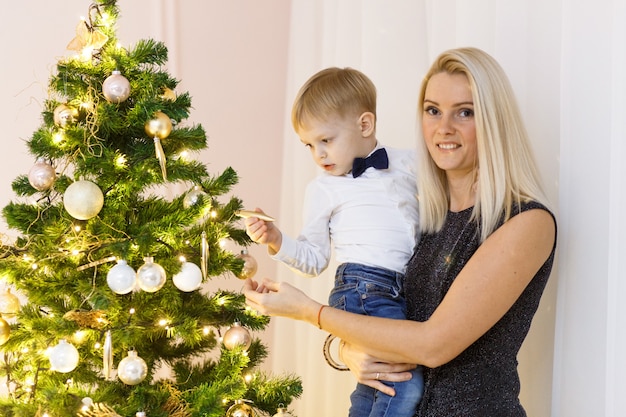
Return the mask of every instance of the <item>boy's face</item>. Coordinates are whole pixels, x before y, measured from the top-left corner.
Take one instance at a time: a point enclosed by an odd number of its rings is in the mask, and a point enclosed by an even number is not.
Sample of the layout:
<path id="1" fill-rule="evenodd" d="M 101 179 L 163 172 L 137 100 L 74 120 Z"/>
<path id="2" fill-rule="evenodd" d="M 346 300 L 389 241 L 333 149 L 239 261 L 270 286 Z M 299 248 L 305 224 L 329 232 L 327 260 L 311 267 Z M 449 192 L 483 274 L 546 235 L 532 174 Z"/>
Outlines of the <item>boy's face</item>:
<path id="1" fill-rule="evenodd" d="M 350 172 L 355 158 L 367 156 L 373 149 L 376 142 L 372 135 L 363 133 L 363 125 L 362 121 L 363 115 L 357 116 L 352 115 L 343 117 L 337 116 L 331 116 L 323 120 L 308 120 L 297 132 L 301 141 L 310 151 L 315 163 L 331 175 L 340 176 Z"/>

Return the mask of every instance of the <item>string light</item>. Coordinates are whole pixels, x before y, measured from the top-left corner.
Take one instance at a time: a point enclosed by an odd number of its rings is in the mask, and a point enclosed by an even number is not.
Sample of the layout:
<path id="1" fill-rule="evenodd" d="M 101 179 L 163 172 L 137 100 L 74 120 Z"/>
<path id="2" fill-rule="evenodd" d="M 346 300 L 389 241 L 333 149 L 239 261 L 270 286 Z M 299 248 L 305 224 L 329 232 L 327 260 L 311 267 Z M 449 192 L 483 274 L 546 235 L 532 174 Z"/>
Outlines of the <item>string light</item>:
<path id="1" fill-rule="evenodd" d="M 54 144 L 57 145 L 61 144 L 64 141 L 65 137 L 64 133 L 61 131 L 57 131 L 57 132 L 53 134 L 52 139 Z"/>
<path id="2" fill-rule="evenodd" d="M 128 165 L 126 165 L 127 160 L 125 155 L 120 155 L 116 158 L 115 163 L 116 167 L 120 168 L 124 168 Z"/>

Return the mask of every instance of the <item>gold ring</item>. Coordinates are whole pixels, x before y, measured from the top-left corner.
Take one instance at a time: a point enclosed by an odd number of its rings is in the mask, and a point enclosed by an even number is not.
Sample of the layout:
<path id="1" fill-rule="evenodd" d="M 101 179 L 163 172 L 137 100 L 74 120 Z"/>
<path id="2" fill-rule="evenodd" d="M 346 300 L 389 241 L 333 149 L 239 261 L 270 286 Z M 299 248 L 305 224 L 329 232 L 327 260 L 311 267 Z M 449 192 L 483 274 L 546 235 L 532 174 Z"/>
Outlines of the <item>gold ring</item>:
<path id="1" fill-rule="evenodd" d="M 380 373 L 378 372 L 376 375 L 375 379 L 378 380 L 379 380 Z"/>

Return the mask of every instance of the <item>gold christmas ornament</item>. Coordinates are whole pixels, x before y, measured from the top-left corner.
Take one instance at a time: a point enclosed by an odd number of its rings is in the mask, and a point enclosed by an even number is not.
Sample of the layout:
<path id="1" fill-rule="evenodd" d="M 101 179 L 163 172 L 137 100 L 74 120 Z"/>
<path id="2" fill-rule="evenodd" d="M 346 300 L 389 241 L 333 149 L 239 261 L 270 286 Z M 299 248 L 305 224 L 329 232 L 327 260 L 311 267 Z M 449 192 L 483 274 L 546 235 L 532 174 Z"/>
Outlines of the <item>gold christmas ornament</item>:
<path id="1" fill-rule="evenodd" d="M 84 327 L 99 330 L 101 330 L 110 324 L 109 320 L 106 317 L 106 312 L 103 310 L 87 310 L 76 309 L 66 312 L 63 316 L 64 319 L 77 323 L 80 327 Z"/>
<path id="2" fill-rule="evenodd" d="M 229 350 L 233 350 L 237 347 L 242 347 L 245 351 L 250 347 L 252 342 L 252 338 L 249 332 L 246 328 L 242 327 L 240 323 L 236 322 L 226 331 L 223 337 L 223 343 L 225 347 Z"/>
<path id="3" fill-rule="evenodd" d="M 208 272 L 209 249 L 208 241 L 206 232 L 204 230 L 201 235 L 201 267 L 202 277 L 206 280 Z"/>
<path id="4" fill-rule="evenodd" d="M 1 316 L 0 319 L 0 345 L 2 345 L 7 342 L 10 336 L 10 326 Z"/>
<path id="5" fill-rule="evenodd" d="M 162 99 L 168 101 L 175 101 L 177 97 L 175 92 L 171 89 L 167 87 L 166 86 L 163 90 L 163 94 L 161 96 Z"/>
<path id="6" fill-rule="evenodd" d="M 79 113 L 77 109 L 71 107 L 65 104 L 60 104 L 54 109 L 53 116 L 53 121 L 58 127 L 65 128 L 72 123 L 74 123 L 78 117 Z"/>
<path id="7" fill-rule="evenodd" d="M 102 92 L 108 102 L 118 104 L 125 101 L 130 95 L 131 90 L 130 83 L 127 78 L 123 76 L 119 70 L 114 70 L 110 76 L 105 79 L 102 86 Z"/>
<path id="8" fill-rule="evenodd" d="M 103 193 L 97 185 L 90 181 L 83 180 L 72 183 L 66 190 L 63 197 L 63 203 L 66 210 L 71 216 L 79 220 L 88 220 L 97 215 L 103 207 L 104 199 Z"/>
<path id="9" fill-rule="evenodd" d="M 89 25 L 86 20 L 81 20 L 76 27 L 76 37 L 70 41 L 66 48 L 78 52 L 82 52 L 84 48 L 99 49 L 109 40 L 107 35 Z"/>
<path id="10" fill-rule="evenodd" d="M 256 417 L 256 413 L 252 407 L 245 403 L 245 400 L 236 400 L 234 404 L 227 410 L 226 417 Z"/>
<path id="11" fill-rule="evenodd" d="M 256 273 L 258 268 L 258 264 L 255 258 L 248 254 L 247 250 L 242 250 L 241 253 L 237 257 L 244 261 L 244 265 L 241 272 L 236 276 L 240 279 L 244 280 L 248 278 L 252 278 Z"/>
<path id="12" fill-rule="evenodd" d="M 19 311 L 20 307 L 20 303 L 18 297 L 11 293 L 11 288 L 7 288 L 0 296 L 0 316 L 7 318 L 13 318 Z"/>
<path id="13" fill-rule="evenodd" d="M 164 112 L 156 111 L 152 119 L 148 120 L 145 125 L 145 130 L 147 134 L 151 137 L 155 137 L 160 139 L 164 139 L 168 137 L 171 132 L 172 128 L 172 123 L 170 118 Z"/>
<path id="14" fill-rule="evenodd" d="M 155 145 L 155 152 L 161 168 L 163 178 L 166 182 L 167 178 L 166 163 L 166 158 L 162 147 L 161 140 L 167 138 L 171 132 L 172 128 L 172 123 L 170 118 L 164 112 L 157 111 L 154 116 L 154 118 L 147 121 L 144 127 L 147 134 L 152 137 Z"/>
<path id="15" fill-rule="evenodd" d="M 32 187 L 39 191 L 44 191 L 50 188 L 54 183 L 56 179 L 56 173 L 54 168 L 42 158 L 39 158 L 30 170 L 28 176 L 29 182 Z"/>

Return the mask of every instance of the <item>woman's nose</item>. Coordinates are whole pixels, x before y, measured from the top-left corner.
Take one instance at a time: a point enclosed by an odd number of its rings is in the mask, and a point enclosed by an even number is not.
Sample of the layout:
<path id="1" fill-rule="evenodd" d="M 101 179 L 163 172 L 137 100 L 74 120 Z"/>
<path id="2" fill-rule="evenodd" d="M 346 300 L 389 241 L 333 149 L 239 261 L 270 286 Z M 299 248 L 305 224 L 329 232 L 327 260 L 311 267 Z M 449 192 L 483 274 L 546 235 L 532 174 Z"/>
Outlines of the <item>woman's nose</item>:
<path id="1" fill-rule="evenodd" d="M 444 135 L 452 133 L 454 130 L 452 116 L 448 115 L 443 115 L 439 120 L 438 126 L 437 127 L 438 133 Z"/>

